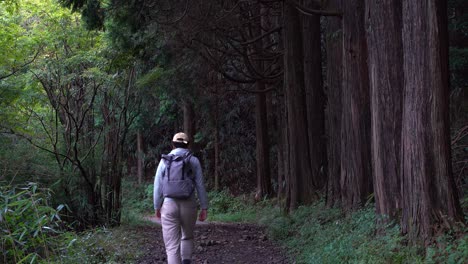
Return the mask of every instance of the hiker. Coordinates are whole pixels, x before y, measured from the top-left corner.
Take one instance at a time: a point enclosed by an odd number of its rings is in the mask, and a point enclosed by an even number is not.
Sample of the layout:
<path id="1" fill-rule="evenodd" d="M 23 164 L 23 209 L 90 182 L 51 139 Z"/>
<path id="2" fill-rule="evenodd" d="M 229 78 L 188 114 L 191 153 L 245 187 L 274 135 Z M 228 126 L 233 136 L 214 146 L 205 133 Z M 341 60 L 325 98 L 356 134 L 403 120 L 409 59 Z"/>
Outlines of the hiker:
<path id="1" fill-rule="evenodd" d="M 194 245 L 193 240 L 194 238 L 193 233 L 197 216 L 197 204 L 194 190 L 196 190 L 201 209 L 198 220 L 203 222 L 207 217 L 208 201 L 203 181 L 201 166 L 199 161 L 188 149 L 189 141 L 188 136 L 184 133 L 178 133 L 173 136 L 172 144 L 173 150 L 167 155 L 163 155 L 156 172 L 154 184 L 154 206 L 156 213 L 156 217 L 161 220 L 162 230 L 166 251 L 168 264 L 178 264 L 182 262 L 184 264 L 190 264 Z"/>

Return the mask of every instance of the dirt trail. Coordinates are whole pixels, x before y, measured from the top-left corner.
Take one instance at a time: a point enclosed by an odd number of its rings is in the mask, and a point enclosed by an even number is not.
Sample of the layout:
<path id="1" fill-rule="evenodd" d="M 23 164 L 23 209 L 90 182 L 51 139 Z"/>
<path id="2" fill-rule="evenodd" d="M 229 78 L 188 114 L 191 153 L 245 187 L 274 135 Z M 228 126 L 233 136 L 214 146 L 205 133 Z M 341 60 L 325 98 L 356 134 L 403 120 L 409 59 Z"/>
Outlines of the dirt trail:
<path id="1" fill-rule="evenodd" d="M 198 223 L 195 232 L 195 249 L 193 263 L 197 264 L 228 263 L 232 264 L 243 263 L 292 263 L 286 255 L 284 249 L 269 240 L 263 228 L 258 226 L 249 224 L 228 223 Z M 140 245 L 145 253 L 138 262 L 147 264 L 152 263 L 166 263 L 166 259 L 164 246 L 162 238 L 161 228 L 158 221 L 154 218 L 147 218 L 156 224 L 146 227 L 141 230 L 146 242 Z"/>

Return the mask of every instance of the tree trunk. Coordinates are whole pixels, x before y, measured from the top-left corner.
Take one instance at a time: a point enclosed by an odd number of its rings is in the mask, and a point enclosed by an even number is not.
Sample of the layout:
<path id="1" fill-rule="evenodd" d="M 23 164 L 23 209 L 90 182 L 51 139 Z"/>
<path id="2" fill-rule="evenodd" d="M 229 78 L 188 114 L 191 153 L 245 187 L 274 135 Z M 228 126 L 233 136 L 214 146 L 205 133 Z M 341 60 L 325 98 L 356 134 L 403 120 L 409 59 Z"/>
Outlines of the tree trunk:
<path id="1" fill-rule="evenodd" d="M 271 194 L 271 185 L 270 162 L 269 142 L 268 133 L 268 127 L 266 97 L 266 93 L 262 92 L 257 92 L 256 95 L 255 114 L 256 132 L 256 149 L 257 189 L 256 198 L 261 199 L 266 196 L 268 198 Z M 264 18 L 264 14 L 258 22 L 250 26 L 251 38 L 263 34 L 262 25 Z M 254 43 L 253 54 L 262 54 L 263 40 L 259 40 Z M 255 64 L 257 71 L 262 73 L 264 69 L 263 61 L 260 60 L 252 56 L 251 60 L 255 61 Z M 257 91 L 265 91 L 266 85 L 260 79 L 256 84 Z M 255 8 L 253 15 L 255 17 L 261 15 L 263 9 L 265 13 L 265 9 L 259 4 L 259 8 Z"/>
<path id="2" fill-rule="evenodd" d="M 313 199 L 313 192 L 314 188 L 313 183 L 309 180 L 312 173 L 310 166 L 309 144 L 307 126 L 307 119 L 304 83 L 303 53 L 301 27 L 298 11 L 290 2 L 284 2 L 284 36 L 285 54 L 284 58 L 285 70 L 285 88 L 288 117 L 288 137 L 290 146 L 289 157 L 289 164 L 290 168 L 289 175 L 290 202 L 289 206 L 290 210 L 294 209 L 300 204 L 305 204 L 310 203 Z"/>
<path id="3" fill-rule="evenodd" d="M 402 18 L 401 1 L 395 0 L 378 1 L 374 0 L 366 0 L 366 19 L 368 54 L 371 106 L 371 122 L 372 170 L 377 214 L 394 219 L 401 208 L 400 181 L 400 161 L 401 127 L 403 84 L 403 56 L 401 36 Z"/>
<path id="4" fill-rule="evenodd" d="M 414 1 L 404 0 L 403 5 L 403 35 L 404 92 L 401 157 L 403 211 L 402 218 L 402 233 L 409 233 L 410 238 L 414 241 L 421 239 L 426 240 L 433 235 L 433 228 L 443 223 L 448 223 L 452 220 L 463 220 L 451 169 L 451 161 L 449 123 L 449 100 L 447 28 L 446 1 L 439 0 L 421 1 Z"/>
<path id="5" fill-rule="evenodd" d="M 342 192 L 342 201 L 345 208 L 350 209 L 356 208 L 362 205 L 372 191 L 372 183 L 369 138 L 370 140 L 370 123 L 369 90 L 367 64 L 367 51 L 364 27 L 364 5 L 362 1 L 356 0 L 343 1 L 343 32 L 344 36 L 343 49 L 343 75 L 341 135 L 341 179 L 340 183 Z"/>
<path id="6" fill-rule="evenodd" d="M 302 22 L 303 41 L 304 63 L 304 80 L 306 97 L 307 115 L 307 125 L 309 144 L 310 161 L 312 174 L 310 176 L 311 183 L 315 188 L 320 189 L 323 187 L 326 181 L 325 169 L 326 165 L 325 116 L 325 99 L 323 87 L 322 70 L 321 36 L 320 21 L 320 16 L 316 15 L 302 15 Z M 310 8 L 318 8 L 311 4 Z"/>
<path id="7" fill-rule="evenodd" d="M 276 119 L 275 121 L 277 133 L 277 142 L 276 144 L 278 169 L 277 176 L 277 184 L 278 184 L 276 193 L 278 201 L 282 201 L 285 197 L 284 186 L 286 169 L 285 166 L 285 154 L 284 133 L 285 127 L 284 116 L 285 114 L 283 110 L 284 106 L 283 102 L 278 100 L 277 106 L 275 110 L 276 112 Z"/>
<path id="8" fill-rule="evenodd" d="M 219 144 L 219 99 L 218 88 L 216 88 L 215 102 L 214 117 L 214 130 L 215 128 L 214 135 L 214 154 L 215 158 L 214 163 L 214 189 L 215 191 L 219 191 L 219 157 L 220 155 Z"/>
<path id="9" fill-rule="evenodd" d="M 341 200 L 340 178 L 341 174 L 341 132 L 342 104 L 341 99 L 342 95 L 343 47 L 342 22 L 340 18 L 336 17 L 327 17 L 326 37 L 327 73 L 327 98 L 326 121 L 328 133 L 327 149 L 328 167 L 327 189 L 326 202 L 327 206 L 336 206 Z M 342 10 L 342 5 L 341 0 L 330 0 L 328 8 L 335 10 Z"/>
<path id="10" fill-rule="evenodd" d="M 143 144 L 143 140 L 142 135 L 140 130 L 138 130 L 137 133 L 137 174 L 138 184 L 141 185 L 143 177 L 144 157 Z"/>
<path id="11" fill-rule="evenodd" d="M 103 211 L 102 219 L 106 225 L 114 226 L 120 224 L 120 190 L 121 168 L 120 163 L 121 159 L 121 148 L 119 140 L 120 129 L 118 121 L 110 109 L 111 101 L 110 95 L 104 95 L 102 107 L 103 120 L 107 129 L 104 135 L 104 149 L 102 157 L 101 179 L 102 194 L 103 200 L 102 200 L 104 212 Z"/>
<path id="12" fill-rule="evenodd" d="M 186 133 L 189 138 L 189 139 L 192 144 L 192 148 L 193 146 L 193 142 L 194 142 L 193 138 L 195 134 L 195 129 L 194 114 L 193 103 L 188 101 L 184 101 L 183 104 L 183 127 L 184 133 Z"/>
<path id="13" fill-rule="evenodd" d="M 290 210 L 291 198 L 291 190 L 290 185 L 291 187 L 290 181 L 291 183 L 290 155 L 291 149 L 289 137 L 289 131 L 288 126 L 290 117 L 288 113 L 287 107 L 288 103 L 288 98 L 286 92 L 284 91 L 285 96 L 284 109 L 283 115 L 281 115 L 282 123 L 282 136 L 281 141 L 283 146 L 284 172 L 284 185 L 283 187 L 284 197 L 282 206 L 283 212 L 287 212 Z M 284 90 L 286 87 L 286 80 L 284 80 L 285 85 L 284 86 Z"/>
<path id="14" fill-rule="evenodd" d="M 269 157 L 269 147 L 267 119 L 266 104 L 266 93 L 256 93 L 256 107 L 255 111 L 256 123 L 256 147 L 257 169 L 257 194 L 260 199 L 266 196 L 270 196 L 271 194 L 270 164 Z M 266 86 L 262 83 L 258 81 L 257 86 L 257 90 L 264 90 Z"/>
<path id="15" fill-rule="evenodd" d="M 287 202 L 287 192 L 289 168 L 288 164 L 289 160 L 289 154 L 287 140 L 287 113 L 286 108 L 287 97 L 285 94 L 285 80 L 283 75 L 282 81 L 276 85 L 279 92 L 275 93 L 276 102 L 277 108 L 276 107 L 277 118 L 276 122 L 277 126 L 277 142 L 278 176 L 278 188 L 277 195 L 280 207 L 283 212 L 287 212 L 289 205 Z M 278 44 L 279 50 L 284 50 L 284 39 L 283 34 L 278 34 Z M 275 26 L 282 26 L 283 22 L 283 16 L 275 16 L 273 22 Z M 279 69 L 284 69 L 284 56 L 281 56 L 275 66 Z"/>

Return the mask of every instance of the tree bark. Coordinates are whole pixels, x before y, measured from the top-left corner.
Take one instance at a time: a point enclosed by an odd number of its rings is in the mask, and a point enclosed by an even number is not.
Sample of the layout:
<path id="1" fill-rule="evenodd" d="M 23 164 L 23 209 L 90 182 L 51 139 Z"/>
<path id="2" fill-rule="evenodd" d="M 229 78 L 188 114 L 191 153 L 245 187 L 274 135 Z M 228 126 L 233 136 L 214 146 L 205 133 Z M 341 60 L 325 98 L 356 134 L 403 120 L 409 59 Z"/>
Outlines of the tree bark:
<path id="1" fill-rule="evenodd" d="M 214 135 L 214 154 L 215 158 L 214 163 L 214 190 L 217 191 L 219 190 L 219 184 L 220 180 L 219 173 L 219 158 L 220 156 L 219 141 L 219 99 L 218 88 L 216 88 L 215 102 L 214 111 L 214 130 L 215 128 Z"/>
<path id="2" fill-rule="evenodd" d="M 188 101 L 184 101 L 183 104 L 183 127 L 184 133 L 186 133 L 189 138 L 189 139 L 192 144 L 192 148 L 193 146 L 194 140 L 193 138 L 196 132 L 195 131 L 195 123 L 194 114 L 193 103 Z"/>
<path id="3" fill-rule="evenodd" d="M 405 76 L 404 81 L 404 92 L 401 158 L 403 208 L 401 225 L 403 233 L 408 233 L 410 238 L 414 241 L 429 239 L 433 234 L 433 229 L 440 224 L 449 223 L 453 220 L 463 221 L 462 215 L 456 189 L 454 184 L 451 165 L 450 139 L 449 128 L 449 92 L 448 69 L 448 43 L 446 7 L 446 1 L 439 0 L 421 1 L 414 1 L 404 0 L 403 5 L 403 60 Z"/>
<path id="4" fill-rule="evenodd" d="M 327 95 L 326 121 L 328 134 L 327 147 L 328 171 L 326 201 L 327 206 L 334 206 L 340 203 L 341 199 L 340 176 L 341 178 L 341 132 L 342 104 L 341 100 L 342 88 L 343 43 L 342 24 L 341 19 L 337 17 L 327 17 L 326 37 L 327 73 L 326 81 Z M 342 6 L 341 0 L 330 0 L 328 7 L 334 10 L 341 10 Z"/>
<path id="5" fill-rule="evenodd" d="M 272 191 L 271 184 L 270 161 L 270 156 L 269 147 L 267 111 L 266 96 L 266 92 L 257 92 L 256 95 L 255 113 L 256 135 L 256 155 L 257 163 L 256 161 L 257 177 L 257 189 L 256 198 L 259 199 L 270 196 Z M 253 16 L 256 17 L 261 16 L 258 22 L 251 26 L 250 29 L 251 37 L 259 36 L 264 33 L 262 29 L 263 24 L 265 24 L 264 17 L 265 16 L 260 14 L 265 12 L 265 8 L 261 5 L 253 11 Z M 263 50 L 263 40 L 259 40 L 254 43 L 253 51 L 257 54 L 262 54 Z M 253 57 L 253 61 L 257 60 L 255 64 L 257 71 L 263 73 L 264 69 L 263 61 L 257 58 Z M 264 91 L 266 87 L 265 83 L 260 80 L 256 82 L 256 87 L 257 91 Z"/>
<path id="6" fill-rule="evenodd" d="M 288 2 L 284 2 L 284 36 L 285 54 L 284 58 L 285 70 L 285 92 L 287 97 L 288 127 L 288 137 L 290 146 L 289 155 L 289 164 L 290 168 L 289 175 L 289 190 L 290 200 L 289 209 L 293 210 L 300 204 L 306 204 L 312 202 L 314 186 L 308 177 L 312 174 L 310 165 L 309 144 L 307 126 L 307 119 L 304 82 L 303 53 L 300 18 L 298 12 L 294 6 Z"/>
<path id="7" fill-rule="evenodd" d="M 144 153 L 143 148 L 143 140 L 142 135 L 140 130 L 138 130 L 137 133 L 137 174 L 138 184 L 141 185 L 143 177 L 143 172 L 144 162 L 143 157 Z"/>
<path id="8" fill-rule="evenodd" d="M 368 54 L 371 106 L 371 134 L 372 170 L 377 214 L 394 219 L 401 208 L 400 181 L 400 161 L 401 127 L 403 84 L 403 50 L 401 37 L 402 19 L 401 1 L 395 0 L 378 1 L 374 0 L 366 0 L 366 19 Z"/>
<path id="9" fill-rule="evenodd" d="M 262 198 L 271 195 L 270 161 L 269 160 L 269 147 L 267 118 L 266 105 L 266 93 L 256 93 L 256 107 L 255 111 L 256 129 L 256 147 L 257 169 L 257 192 L 258 198 Z M 264 90 L 265 86 L 262 82 L 257 82 L 257 90 Z"/>
<path id="10" fill-rule="evenodd" d="M 119 121 L 111 109 L 112 99 L 110 95 L 104 95 L 103 103 L 101 107 L 102 111 L 102 115 L 105 125 L 109 129 L 105 132 L 103 141 L 104 149 L 102 157 L 101 178 L 101 192 L 103 197 L 102 202 L 102 206 L 104 210 L 103 214 L 100 216 L 106 225 L 113 226 L 120 224 L 120 189 L 122 173 L 121 166 L 121 150 L 120 133 L 121 133 Z"/>
<path id="11" fill-rule="evenodd" d="M 282 206 L 283 212 L 287 212 L 290 210 L 291 198 L 291 190 L 290 186 L 291 178 L 291 174 L 290 163 L 291 165 L 290 156 L 291 148 L 289 138 L 289 131 L 288 126 L 290 117 L 289 116 L 287 107 L 288 103 L 288 98 L 286 93 L 284 90 L 285 98 L 283 107 L 284 109 L 283 115 L 281 115 L 282 125 L 282 136 L 281 141 L 283 146 L 283 150 L 284 168 L 283 166 L 284 172 L 284 184 L 283 189 L 284 197 Z M 284 89 L 286 88 L 286 84 L 284 79 Z"/>
<path id="12" fill-rule="evenodd" d="M 326 176 L 325 172 L 327 163 L 326 154 L 325 127 L 325 97 L 323 88 L 322 67 L 321 38 L 320 15 L 302 15 L 303 48 L 304 56 L 304 81 L 306 98 L 307 116 L 307 125 L 309 144 L 310 161 L 312 173 L 309 177 L 312 182 L 311 184 L 317 189 L 321 189 L 324 185 L 326 181 Z M 314 6 L 307 6 L 311 8 L 317 8 Z"/>
<path id="13" fill-rule="evenodd" d="M 367 51 L 364 27 L 364 2 L 356 0 L 343 1 L 343 10 L 345 10 L 343 17 L 343 32 L 344 36 L 343 49 L 343 76 L 341 134 L 341 178 L 340 182 L 341 188 L 343 205 L 348 209 L 353 209 L 363 205 L 368 196 L 372 191 L 371 163 L 370 158 L 370 127 L 369 86 L 367 66 Z"/>
<path id="14" fill-rule="evenodd" d="M 278 201 L 282 202 L 285 197 L 285 187 L 284 189 L 285 183 L 286 172 L 285 163 L 285 148 L 286 148 L 284 140 L 285 121 L 284 102 L 286 100 L 280 100 L 283 98 L 278 98 L 275 110 L 276 114 L 276 119 L 274 122 L 275 126 L 274 128 L 277 132 L 275 135 L 277 136 L 276 140 L 277 164 L 278 164 L 277 169 L 278 169 L 277 176 L 277 189 L 276 194 Z"/>

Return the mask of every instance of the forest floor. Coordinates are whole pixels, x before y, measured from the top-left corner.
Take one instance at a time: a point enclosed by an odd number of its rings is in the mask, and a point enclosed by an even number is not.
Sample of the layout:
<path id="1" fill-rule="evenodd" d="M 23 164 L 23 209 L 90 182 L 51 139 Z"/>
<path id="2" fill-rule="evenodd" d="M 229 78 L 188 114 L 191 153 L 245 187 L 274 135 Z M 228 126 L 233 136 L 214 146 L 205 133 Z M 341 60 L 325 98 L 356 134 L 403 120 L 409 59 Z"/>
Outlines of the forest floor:
<path id="1" fill-rule="evenodd" d="M 215 263 L 228 263 L 232 264 L 241 263 L 293 263 L 286 254 L 285 250 L 269 239 L 264 229 L 257 225 L 241 223 L 219 223 L 197 222 L 195 233 L 195 250 L 192 263 L 196 264 Z M 155 224 L 153 225 L 139 227 L 136 231 L 140 234 L 142 241 L 140 250 L 144 252 L 137 263 L 166 263 L 166 257 L 162 235 L 160 223 L 154 216 L 146 218 Z"/>

